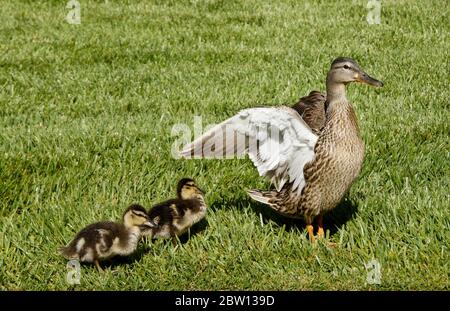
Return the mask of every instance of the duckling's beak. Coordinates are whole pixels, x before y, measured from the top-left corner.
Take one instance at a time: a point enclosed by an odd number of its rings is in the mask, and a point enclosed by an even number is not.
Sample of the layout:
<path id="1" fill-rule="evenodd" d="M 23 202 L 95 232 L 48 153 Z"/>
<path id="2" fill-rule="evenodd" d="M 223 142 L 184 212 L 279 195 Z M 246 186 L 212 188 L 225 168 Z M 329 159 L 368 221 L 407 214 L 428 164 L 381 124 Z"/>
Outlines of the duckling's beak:
<path id="1" fill-rule="evenodd" d="M 156 224 L 153 222 L 149 220 L 147 221 L 143 224 L 143 225 L 147 227 L 152 228 L 156 227 Z"/>
<path id="2" fill-rule="evenodd" d="M 357 74 L 355 80 L 355 81 L 368 84 L 369 85 L 377 87 L 382 87 L 384 86 L 383 82 L 373 78 L 364 72 L 362 71 L 358 73 Z"/>
<path id="3" fill-rule="evenodd" d="M 197 188 L 201 195 L 205 195 L 205 191 L 200 188 L 197 187 Z"/>

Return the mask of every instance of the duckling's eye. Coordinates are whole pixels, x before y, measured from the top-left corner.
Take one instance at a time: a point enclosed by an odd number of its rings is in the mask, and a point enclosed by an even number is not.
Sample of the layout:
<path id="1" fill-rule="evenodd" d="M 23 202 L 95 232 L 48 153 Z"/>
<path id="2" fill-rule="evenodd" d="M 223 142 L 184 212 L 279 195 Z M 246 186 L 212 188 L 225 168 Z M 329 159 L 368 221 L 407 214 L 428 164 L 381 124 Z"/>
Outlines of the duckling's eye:
<path id="1" fill-rule="evenodd" d="M 343 68 L 346 69 L 350 69 L 350 66 L 346 65 L 344 65 Z"/>

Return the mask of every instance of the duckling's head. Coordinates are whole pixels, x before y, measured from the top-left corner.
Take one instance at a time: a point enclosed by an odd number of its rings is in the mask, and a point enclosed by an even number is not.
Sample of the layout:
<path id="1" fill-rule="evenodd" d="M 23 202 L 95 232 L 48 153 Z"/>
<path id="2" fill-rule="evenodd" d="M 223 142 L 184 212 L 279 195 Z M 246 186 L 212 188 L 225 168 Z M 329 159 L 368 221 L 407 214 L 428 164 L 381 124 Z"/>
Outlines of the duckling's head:
<path id="1" fill-rule="evenodd" d="M 123 215 L 123 217 L 124 225 L 128 228 L 134 227 L 136 226 L 140 228 L 142 232 L 143 231 L 156 226 L 149 218 L 144 207 L 138 204 L 131 204 L 126 210 Z"/>
<path id="2" fill-rule="evenodd" d="M 204 194 L 204 191 L 198 187 L 195 183 L 195 181 L 189 178 L 184 178 L 179 181 L 177 189 L 177 194 L 178 198 L 183 199 L 198 199 L 203 198 Z"/>
<path id="3" fill-rule="evenodd" d="M 365 83 L 372 86 L 379 87 L 383 86 L 382 82 L 371 77 L 366 73 L 362 70 L 356 61 L 350 58 L 344 57 L 338 57 L 332 62 L 331 67 L 328 73 L 327 78 L 327 84 L 343 84 L 345 85 L 352 82 L 356 82 Z"/>

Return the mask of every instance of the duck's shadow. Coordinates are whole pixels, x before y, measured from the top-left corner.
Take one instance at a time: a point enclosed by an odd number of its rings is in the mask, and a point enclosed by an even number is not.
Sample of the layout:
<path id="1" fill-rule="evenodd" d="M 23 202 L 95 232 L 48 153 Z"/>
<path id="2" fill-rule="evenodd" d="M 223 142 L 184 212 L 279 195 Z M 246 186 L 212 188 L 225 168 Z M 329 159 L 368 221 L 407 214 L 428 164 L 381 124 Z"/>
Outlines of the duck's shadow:
<path id="1" fill-rule="evenodd" d="M 253 210 L 257 217 L 262 217 L 264 224 L 272 221 L 281 227 L 284 226 L 286 231 L 298 230 L 303 231 L 307 224 L 301 219 L 294 219 L 283 216 L 264 204 L 255 201 L 248 197 L 241 197 L 237 199 L 233 199 L 220 202 L 216 202 L 211 205 L 211 209 L 222 209 L 226 206 L 232 206 L 236 208 L 245 208 L 249 207 Z M 338 206 L 328 213 L 324 215 L 323 221 L 324 229 L 329 231 L 330 236 L 333 235 L 349 221 L 354 218 L 359 209 L 357 203 L 346 196 Z"/>

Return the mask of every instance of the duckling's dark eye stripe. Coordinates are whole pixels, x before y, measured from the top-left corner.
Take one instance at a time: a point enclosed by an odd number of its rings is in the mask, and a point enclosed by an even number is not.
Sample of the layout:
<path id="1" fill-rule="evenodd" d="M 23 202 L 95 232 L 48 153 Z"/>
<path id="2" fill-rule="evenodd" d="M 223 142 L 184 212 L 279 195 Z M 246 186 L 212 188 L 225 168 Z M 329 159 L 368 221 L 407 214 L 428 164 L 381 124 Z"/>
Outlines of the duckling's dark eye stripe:
<path id="1" fill-rule="evenodd" d="M 132 211 L 133 214 L 137 216 L 143 217 L 147 217 L 146 216 L 144 213 L 135 211 Z"/>

